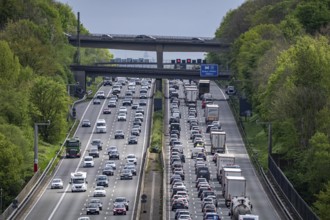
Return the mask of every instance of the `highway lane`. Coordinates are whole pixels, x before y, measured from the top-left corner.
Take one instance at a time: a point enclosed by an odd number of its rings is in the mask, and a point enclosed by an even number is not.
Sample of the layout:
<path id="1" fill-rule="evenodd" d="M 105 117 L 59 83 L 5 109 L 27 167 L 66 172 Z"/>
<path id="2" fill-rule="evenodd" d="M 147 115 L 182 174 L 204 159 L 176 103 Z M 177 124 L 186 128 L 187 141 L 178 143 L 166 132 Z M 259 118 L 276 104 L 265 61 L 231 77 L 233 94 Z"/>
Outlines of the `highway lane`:
<path id="1" fill-rule="evenodd" d="M 92 128 L 85 128 L 79 127 L 75 135 L 81 139 L 82 143 L 82 150 L 84 154 L 81 159 L 63 159 L 60 164 L 55 176 L 63 179 L 64 183 L 64 190 L 50 190 L 50 186 L 46 189 L 28 214 L 24 219 L 76 219 L 81 216 L 86 216 L 86 211 L 85 207 L 91 198 L 95 184 L 95 179 L 96 175 L 101 174 L 106 160 L 108 160 L 108 155 L 105 153 L 108 146 L 116 145 L 120 153 L 120 160 L 116 161 L 117 169 L 114 176 L 109 176 L 109 187 L 106 188 L 107 194 L 106 198 L 100 198 L 103 202 L 103 209 L 99 216 L 93 216 L 92 219 L 133 219 L 133 211 L 136 204 L 137 188 L 142 165 L 141 161 L 143 154 L 146 150 L 148 126 L 145 125 L 148 123 L 151 108 L 150 105 L 151 100 L 147 99 L 148 104 L 144 107 L 145 113 L 141 134 L 138 138 L 138 145 L 127 145 L 128 132 L 132 126 L 131 120 L 133 119 L 135 111 L 128 106 L 128 118 L 126 122 L 117 122 L 117 113 L 118 109 L 113 108 L 111 115 L 103 115 L 102 110 L 107 104 L 108 100 L 102 100 L 100 105 L 88 104 L 85 112 L 80 116 L 81 110 L 77 110 L 77 115 L 80 119 L 89 118 L 92 124 Z M 100 153 L 100 158 L 94 158 L 95 164 L 94 168 L 82 168 L 82 161 L 83 156 L 88 154 L 86 151 L 89 146 L 92 139 L 99 138 L 103 141 L 103 149 Z M 71 193 L 71 186 L 69 183 L 70 177 L 70 173 L 78 170 L 87 172 L 88 188 L 87 192 L 83 193 Z M 125 156 L 130 153 L 134 153 L 138 157 L 137 170 L 138 174 L 131 180 L 120 180 L 119 175 L 126 161 Z M 126 216 L 113 216 L 112 212 L 113 200 L 118 196 L 125 196 L 130 202 L 130 208 Z M 107 121 L 108 132 L 105 134 L 96 134 L 93 126 L 98 118 L 103 118 Z M 125 133 L 125 139 L 114 139 L 114 131 L 121 128 Z M 111 91 L 109 86 L 100 88 L 107 94 Z M 122 99 L 119 99 L 118 107 L 122 106 Z M 124 94 L 127 86 L 124 86 L 121 94 Z M 139 92 L 136 92 L 135 97 L 139 97 Z M 134 99 L 134 102 L 139 102 L 139 99 Z M 149 89 L 149 97 L 151 89 Z M 81 105 L 86 107 L 86 104 Z"/>
<path id="2" fill-rule="evenodd" d="M 258 179 L 247 153 L 243 142 L 231 111 L 227 102 L 221 100 L 225 100 L 226 96 L 221 89 L 212 82 L 211 87 L 211 92 L 217 101 L 214 102 L 220 105 L 220 119 L 223 129 L 227 134 L 227 152 L 236 155 L 236 163 L 241 166 L 242 174 L 247 180 L 247 195 L 250 196 L 253 207 L 253 213 L 259 215 L 260 219 L 280 219 Z M 181 99 L 180 111 L 183 113 L 180 121 L 181 127 L 181 134 L 180 141 L 183 142 L 184 150 L 186 157 L 186 163 L 184 164 L 185 176 L 185 183 L 190 196 L 189 205 L 189 209 L 190 213 L 194 219 L 202 219 L 203 217 L 201 210 L 201 201 L 197 195 L 197 191 L 195 187 L 195 182 L 196 176 L 194 170 L 194 160 L 189 158 L 192 147 L 192 141 L 188 139 L 190 135 L 188 123 L 186 122 L 188 109 L 184 104 L 184 97 L 182 84 L 180 88 L 179 96 Z M 222 189 L 216 178 L 216 166 L 212 161 L 212 155 L 207 156 L 207 161 L 211 174 L 211 179 L 210 184 L 218 196 L 219 206 L 217 211 L 221 218 L 222 219 L 231 219 L 228 215 L 229 210 L 224 203 L 224 199 L 222 195 Z M 168 219 L 174 219 L 174 212 L 171 211 L 170 206 L 170 199 L 171 191 L 169 183 L 171 174 L 169 162 L 169 156 L 170 152 L 169 147 L 169 137 L 166 138 L 167 149 L 166 153 L 167 157 L 167 196 L 167 213 Z M 209 153 L 210 151 L 210 141 L 209 134 L 206 135 L 204 111 L 201 107 L 201 102 L 198 100 L 198 119 L 203 128 L 203 137 L 206 142 L 206 148 Z"/>

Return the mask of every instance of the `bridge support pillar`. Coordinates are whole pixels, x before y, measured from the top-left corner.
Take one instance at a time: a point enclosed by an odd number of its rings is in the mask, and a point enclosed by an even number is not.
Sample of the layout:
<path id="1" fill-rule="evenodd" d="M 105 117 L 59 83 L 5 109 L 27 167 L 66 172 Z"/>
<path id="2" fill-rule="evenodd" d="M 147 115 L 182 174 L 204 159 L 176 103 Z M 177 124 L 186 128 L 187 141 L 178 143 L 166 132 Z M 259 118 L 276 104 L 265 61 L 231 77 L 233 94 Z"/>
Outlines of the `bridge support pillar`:
<path id="1" fill-rule="evenodd" d="M 163 46 L 161 45 L 157 45 L 157 68 L 163 69 Z M 160 79 L 156 79 L 156 91 L 162 91 L 162 80 Z"/>

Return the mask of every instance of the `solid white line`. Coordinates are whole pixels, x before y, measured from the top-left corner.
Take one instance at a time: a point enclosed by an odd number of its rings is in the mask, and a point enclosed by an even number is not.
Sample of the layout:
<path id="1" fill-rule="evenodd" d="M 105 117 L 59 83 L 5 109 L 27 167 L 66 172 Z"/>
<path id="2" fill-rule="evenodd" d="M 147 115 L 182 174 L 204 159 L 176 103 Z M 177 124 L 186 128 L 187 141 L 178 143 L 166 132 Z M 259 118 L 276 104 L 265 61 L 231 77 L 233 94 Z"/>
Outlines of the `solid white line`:
<path id="1" fill-rule="evenodd" d="M 152 179 L 152 183 L 151 196 L 151 201 L 150 199 L 151 203 L 150 212 L 149 219 L 152 219 L 153 212 L 153 208 L 154 202 L 153 203 L 154 199 L 154 190 L 155 186 L 154 188 L 155 180 L 155 174 L 153 171 L 152 175 L 153 175 Z"/>

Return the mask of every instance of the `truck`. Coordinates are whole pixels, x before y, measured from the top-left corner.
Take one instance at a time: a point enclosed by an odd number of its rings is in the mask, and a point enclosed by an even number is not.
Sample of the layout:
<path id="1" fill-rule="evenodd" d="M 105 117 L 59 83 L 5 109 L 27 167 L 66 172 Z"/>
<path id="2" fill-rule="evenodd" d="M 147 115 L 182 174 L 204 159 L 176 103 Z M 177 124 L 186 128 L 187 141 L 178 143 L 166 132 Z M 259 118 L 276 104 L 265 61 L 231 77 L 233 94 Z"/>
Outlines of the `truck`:
<path id="1" fill-rule="evenodd" d="M 252 210 L 252 205 L 249 198 L 247 197 L 234 196 L 231 201 L 230 206 L 229 217 L 230 215 L 232 220 L 236 220 L 243 219 L 240 217 L 251 214 Z M 245 218 L 246 220 L 250 220 L 250 218 Z M 251 220 L 255 219 L 256 218 L 251 218 Z"/>
<path id="2" fill-rule="evenodd" d="M 71 186 L 71 191 L 74 192 L 86 192 L 87 190 L 87 172 L 78 171 L 76 172 L 72 172 L 71 174 L 71 178 L 70 182 Z"/>
<path id="3" fill-rule="evenodd" d="M 228 208 L 233 197 L 237 196 L 241 196 L 245 197 L 246 195 L 246 180 L 244 176 L 226 176 L 224 181 L 225 181 L 224 187 L 222 189 L 222 193 L 225 199 L 225 203 Z"/>
<path id="4" fill-rule="evenodd" d="M 211 141 L 211 154 L 220 153 L 225 153 L 226 149 L 226 132 L 222 131 L 211 131 L 210 137 Z"/>
<path id="5" fill-rule="evenodd" d="M 220 184 L 220 178 L 222 170 L 223 167 L 227 165 L 234 165 L 235 163 L 235 156 L 232 154 L 223 154 L 217 153 L 217 160 L 216 158 L 217 164 L 217 178 Z"/>
<path id="6" fill-rule="evenodd" d="M 198 90 L 199 98 L 202 99 L 202 98 L 205 93 L 210 93 L 210 80 L 199 80 L 198 85 Z"/>
<path id="7" fill-rule="evenodd" d="M 242 176 L 242 170 L 240 168 L 229 166 L 231 167 L 224 166 L 222 169 L 221 175 L 220 177 L 220 181 L 222 185 L 223 188 L 225 184 L 225 180 L 224 182 L 226 176 Z"/>
<path id="8" fill-rule="evenodd" d="M 220 109 L 218 104 L 206 104 L 205 111 L 205 123 L 208 124 L 212 123 L 214 121 L 219 121 L 219 119 Z"/>
<path id="9" fill-rule="evenodd" d="M 81 146 L 81 142 L 79 138 L 77 137 L 73 138 L 71 138 L 66 140 L 65 144 L 66 152 L 66 158 L 80 158 L 81 154 L 80 150 Z"/>
<path id="10" fill-rule="evenodd" d="M 185 90 L 185 101 L 186 105 L 187 105 L 191 103 L 195 103 L 195 104 L 197 103 L 198 93 L 197 87 L 187 87 Z"/>

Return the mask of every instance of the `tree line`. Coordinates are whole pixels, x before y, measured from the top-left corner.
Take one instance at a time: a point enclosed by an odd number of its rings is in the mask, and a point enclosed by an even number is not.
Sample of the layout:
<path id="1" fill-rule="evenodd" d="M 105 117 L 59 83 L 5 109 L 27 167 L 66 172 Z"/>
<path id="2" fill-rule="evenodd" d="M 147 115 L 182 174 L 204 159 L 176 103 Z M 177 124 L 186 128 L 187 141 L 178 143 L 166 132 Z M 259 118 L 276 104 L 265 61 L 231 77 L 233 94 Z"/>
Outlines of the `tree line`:
<path id="1" fill-rule="evenodd" d="M 0 4 L 0 113 L 0 184 L 2 190 L 2 208 L 7 207 L 20 191 L 33 174 L 33 123 L 51 121 L 50 126 L 39 126 L 40 144 L 54 154 L 50 157 L 54 156 L 59 142 L 63 140 L 68 130 L 69 124 L 67 120 L 68 106 L 72 101 L 67 92 L 67 85 L 75 82 L 68 66 L 72 63 L 76 49 L 69 44 L 64 33 L 76 33 L 77 19 L 69 6 L 50 0 L 2 0 Z M 81 63 L 88 63 L 109 60 L 112 56 L 107 49 L 81 49 Z M 49 159 L 41 150 L 39 159 L 39 163 L 48 163 Z M 87 35 L 88 31 L 81 25 L 81 32 Z"/>

